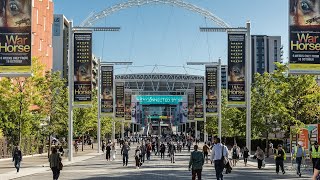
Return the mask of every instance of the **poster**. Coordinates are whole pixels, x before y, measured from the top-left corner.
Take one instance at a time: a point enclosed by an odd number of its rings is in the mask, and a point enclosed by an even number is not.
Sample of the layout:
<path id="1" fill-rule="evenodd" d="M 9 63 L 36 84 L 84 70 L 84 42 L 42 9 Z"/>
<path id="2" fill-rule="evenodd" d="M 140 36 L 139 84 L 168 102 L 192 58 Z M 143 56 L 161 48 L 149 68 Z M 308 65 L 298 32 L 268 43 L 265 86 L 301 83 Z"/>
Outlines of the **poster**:
<path id="1" fill-rule="evenodd" d="M 31 36 L 32 31 L 31 27 L 32 21 L 32 6 L 31 1 L 26 1 L 22 3 L 13 2 L 9 2 L 1 1 L 0 3 L 1 9 L 0 14 L 2 14 L 0 21 L 0 76 L 10 76 L 19 74 L 22 76 L 31 75 Z M 15 7 L 17 9 L 11 9 Z M 23 8 L 23 10 L 19 8 Z"/>
<path id="2" fill-rule="evenodd" d="M 111 116 L 112 116 L 113 110 L 113 66 L 101 66 L 101 113 L 104 114 Z"/>
<path id="3" fill-rule="evenodd" d="M 195 120 L 203 120 L 204 116 L 203 107 L 203 84 L 201 83 L 195 83 Z"/>
<path id="4" fill-rule="evenodd" d="M 320 38 L 319 40 L 320 32 L 320 13 L 319 8 L 320 0 L 304 1 L 293 0 L 289 0 L 289 67 L 290 73 L 299 74 L 320 74 Z"/>
<path id="5" fill-rule="evenodd" d="M 195 116 L 194 109 L 195 111 L 194 107 L 195 109 L 195 98 L 194 93 L 189 93 L 188 96 L 188 120 L 194 120 Z"/>
<path id="6" fill-rule="evenodd" d="M 245 103 L 245 49 L 245 39 L 246 35 L 244 33 L 242 34 L 228 34 L 228 104 L 233 105 L 244 105 Z"/>
<path id="7" fill-rule="evenodd" d="M 82 105 L 91 104 L 92 96 L 92 33 L 76 32 L 74 34 L 74 103 L 77 105 Z"/>
<path id="8" fill-rule="evenodd" d="M 131 93 L 127 92 L 125 94 L 125 120 L 129 121 L 133 120 L 131 118 L 132 114 L 131 113 L 131 97 L 132 97 Z"/>
<path id="9" fill-rule="evenodd" d="M 217 115 L 218 110 L 217 109 L 217 95 L 218 87 L 217 89 L 218 83 L 217 85 L 218 79 L 217 81 L 218 74 L 218 70 L 216 66 L 206 66 L 205 76 L 206 84 L 206 111 L 207 115 Z"/>
<path id="10" fill-rule="evenodd" d="M 124 118 L 124 83 L 119 83 L 121 82 L 117 83 L 116 84 L 116 113 L 115 117 L 118 118 L 122 118 L 120 119 Z"/>

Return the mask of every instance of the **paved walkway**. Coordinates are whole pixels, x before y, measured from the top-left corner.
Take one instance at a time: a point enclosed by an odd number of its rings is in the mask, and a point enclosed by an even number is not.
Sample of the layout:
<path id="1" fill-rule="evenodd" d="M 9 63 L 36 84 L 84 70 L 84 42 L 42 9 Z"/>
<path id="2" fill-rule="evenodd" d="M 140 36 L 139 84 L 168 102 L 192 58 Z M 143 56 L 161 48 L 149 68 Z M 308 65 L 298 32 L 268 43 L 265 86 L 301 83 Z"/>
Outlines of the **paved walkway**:
<path id="1" fill-rule="evenodd" d="M 151 161 L 146 161 L 139 170 L 135 168 L 133 154 L 137 144 L 134 144 L 130 152 L 129 159 L 129 163 L 127 167 L 122 166 L 122 160 L 119 153 L 119 148 L 115 161 L 106 161 L 105 155 L 91 154 L 79 160 L 75 158 L 75 163 L 71 164 L 64 163 L 65 165 L 59 179 L 66 180 L 76 179 L 89 180 L 111 179 L 112 180 L 180 180 L 191 179 L 191 174 L 188 170 L 189 153 L 185 150 L 181 153 L 177 153 L 176 159 L 176 163 L 172 164 L 167 156 L 166 159 L 162 160 L 157 156 L 151 155 Z M 275 172 L 275 168 L 274 164 L 267 164 L 265 168 L 261 170 L 256 169 L 256 161 L 250 161 L 248 166 L 244 168 L 244 164 L 240 161 L 237 167 L 234 168 L 231 174 L 224 175 L 226 180 L 230 179 L 243 180 L 251 179 L 253 180 L 257 179 L 261 180 L 278 179 L 285 179 L 290 180 L 298 178 L 294 170 L 287 170 L 286 175 L 277 175 Z M 28 176 L 24 176 L 16 179 L 27 180 L 31 180 L 35 179 L 48 180 L 52 179 L 52 173 L 48 168 Z M 209 163 L 204 165 L 203 174 L 203 179 L 207 180 L 216 179 L 213 165 Z M 301 179 L 306 180 L 311 178 L 310 172 L 304 171 Z M 23 168 L 20 172 L 24 172 Z"/>

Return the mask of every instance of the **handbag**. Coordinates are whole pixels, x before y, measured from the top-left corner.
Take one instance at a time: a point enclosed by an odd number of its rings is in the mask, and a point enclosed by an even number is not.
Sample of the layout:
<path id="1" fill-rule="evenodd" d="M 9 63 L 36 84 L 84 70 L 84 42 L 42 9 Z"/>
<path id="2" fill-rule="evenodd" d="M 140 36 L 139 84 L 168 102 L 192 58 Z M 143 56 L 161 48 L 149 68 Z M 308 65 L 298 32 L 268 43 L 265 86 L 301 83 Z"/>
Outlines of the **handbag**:
<path id="1" fill-rule="evenodd" d="M 225 157 L 223 154 L 224 150 L 224 146 L 222 146 L 222 155 L 221 160 L 222 160 L 224 165 L 226 165 L 229 161 L 228 157 Z"/>
<path id="2" fill-rule="evenodd" d="M 60 159 L 59 164 L 59 170 L 62 170 L 63 169 L 63 165 Z"/>

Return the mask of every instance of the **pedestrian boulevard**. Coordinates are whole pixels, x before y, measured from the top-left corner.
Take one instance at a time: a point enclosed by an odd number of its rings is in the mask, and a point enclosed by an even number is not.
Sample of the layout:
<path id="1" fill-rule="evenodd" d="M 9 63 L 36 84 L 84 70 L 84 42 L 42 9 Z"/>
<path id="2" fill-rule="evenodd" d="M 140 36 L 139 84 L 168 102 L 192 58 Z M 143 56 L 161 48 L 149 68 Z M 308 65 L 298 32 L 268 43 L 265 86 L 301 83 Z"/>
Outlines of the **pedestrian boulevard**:
<path id="1" fill-rule="evenodd" d="M 117 146 L 117 155 L 115 161 L 106 161 L 105 154 L 89 153 L 74 158 L 74 163 L 71 164 L 64 158 L 64 168 L 61 172 L 59 179 L 64 180 L 78 179 L 87 180 L 98 180 L 102 179 L 123 180 L 131 179 L 142 180 L 182 180 L 191 179 L 191 173 L 188 169 L 189 158 L 189 154 L 186 149 L 176 155 L 176 162 L 171 164 L 169 156 L 164 159 L 164 160 L 152 153 L 151 160 L 144 163 L 139 170 L 135 168 L 134 157 L 134 151 L 137 145 L 132 145 L 130 150 L 128 166 L 123 166 L 119 148 Z M 267 164 L 265 168 L 261 170 L 256 169 L 256 161 L 250 161 L 247 167 L 245 167 L 241 160 L 234 169 L 231 174 L 224 175 L 224 179 L 228 180 L 229 179 L 257 179 L 261 180 L 276 179 L 285 179 L 289 180 L 298 178 L 293 171 L 289 171 L 284 175 L 277 175 L 275 172 L 275 166 L 272 164 Z M 11 173 L 12 177 L 5 177 L 0 174 L 0 180 L 5 179 L 34 180 L 48 180 L 52 179 L 52 173 L 48 166 L 44 167 L 25 167 L 23 163 L 19 174 Z M 209 160 L 207 164 L 205 163 L 202 174 L 202 179 L 209 180 L 216 179 L 213 165 L 211 165 Z M 300 179 L 311 179 L 311 174 L 306 172 Z M 14 172 L 14 167 L 10 170 Z"/>

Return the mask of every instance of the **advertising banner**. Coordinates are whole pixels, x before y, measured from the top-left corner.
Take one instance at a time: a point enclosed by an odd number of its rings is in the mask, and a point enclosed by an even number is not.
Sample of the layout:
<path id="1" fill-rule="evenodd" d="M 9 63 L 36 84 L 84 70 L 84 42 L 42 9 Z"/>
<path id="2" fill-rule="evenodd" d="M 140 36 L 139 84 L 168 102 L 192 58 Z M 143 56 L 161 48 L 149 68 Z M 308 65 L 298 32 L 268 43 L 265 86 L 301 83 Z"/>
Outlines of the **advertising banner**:
<path id="1" fill-rule="evenodd" d="M 117 83 L 116 84 L 116 116 L 114 117 L 119 118 L 124 118 L 124 83 L 119 83 L 121 82 Z"/>
<path id="2" fill-rule="evenodd" d="M 195 116 L 195 112 L 193 111 L 195 111 L 194 107 L 195 109 L 195 98 L 194 93 L 189 93 L 188 96 L 188 120 L 194 120 Z"/>
<path id="3" fill-rule="evenodd" d="M 217 81 L 218 83 L 217 76 L 218 76 L 217 72 L 218 70 L 216 66 L 206 66 L 206 72 L 205 76 L 206 80 L 206 111 L 207 115 L 217 115 L 218 110 L 217 109 L 217 85 L 218 87 Z"/>
<path id="4" fill-rule="evenodd" d="M 203 84 L 201 83 L 195 83 L 195 120 L 203 120 L 204 117 L 204 113 L 203 108 L 204 107 L 203 102 Z"/>
<path id="5" fill-rule="evenodd" d="M 130 118 L 132 118 L 131 107 L 131 100 L 132 96 L 131 93 L 126 92 L 125 95 L 125 120 L 129 121 L 133 120 Z"/>
<path id="6" fill-rule="evenodd" d="M 304 1 L 300 3 L 296 0 L 289 0 L 289 61 L 289 65 L 290 73 L 297 74 L 320 74 L 320 38 L 319 40 L 320 32 L 320 13 L 319 8 L 320 0 Z"/>
<path id="7" fill-rule="evenodd" d="M 74 35 L 74 101 L 75 105 L 86 105 L 91 104 L 92 96 L 92 33 L 84 32 L 75 32 Z"/>
<path id="8" fill-rule="evenodd" d="M 101 113 L 110 116 L 112 116 L 113 110 L 113 66 L 101 66 Z"/>
<path id="9" fill-rule="evenodd" d="M 239 105 L 243 106 L 245 103 L 245 48 L 245 39 L 246 37 L 244 33 L 242 34 L 228 34 L 228 104 L 233 105 Z"/>
<path id="10" fill-rule="evenodd" d="M 31 75 L 31 35 L 32 31 L 31 27 L 32 21 L 32 1 L 27 1 L 16 4 L 16 2 L 11 2 L 1 1 L 0 4 L 1 8 L 0 33 L 0 76 L 5 76 L 9 77 L 14 75 L 29 76 Z"/>

